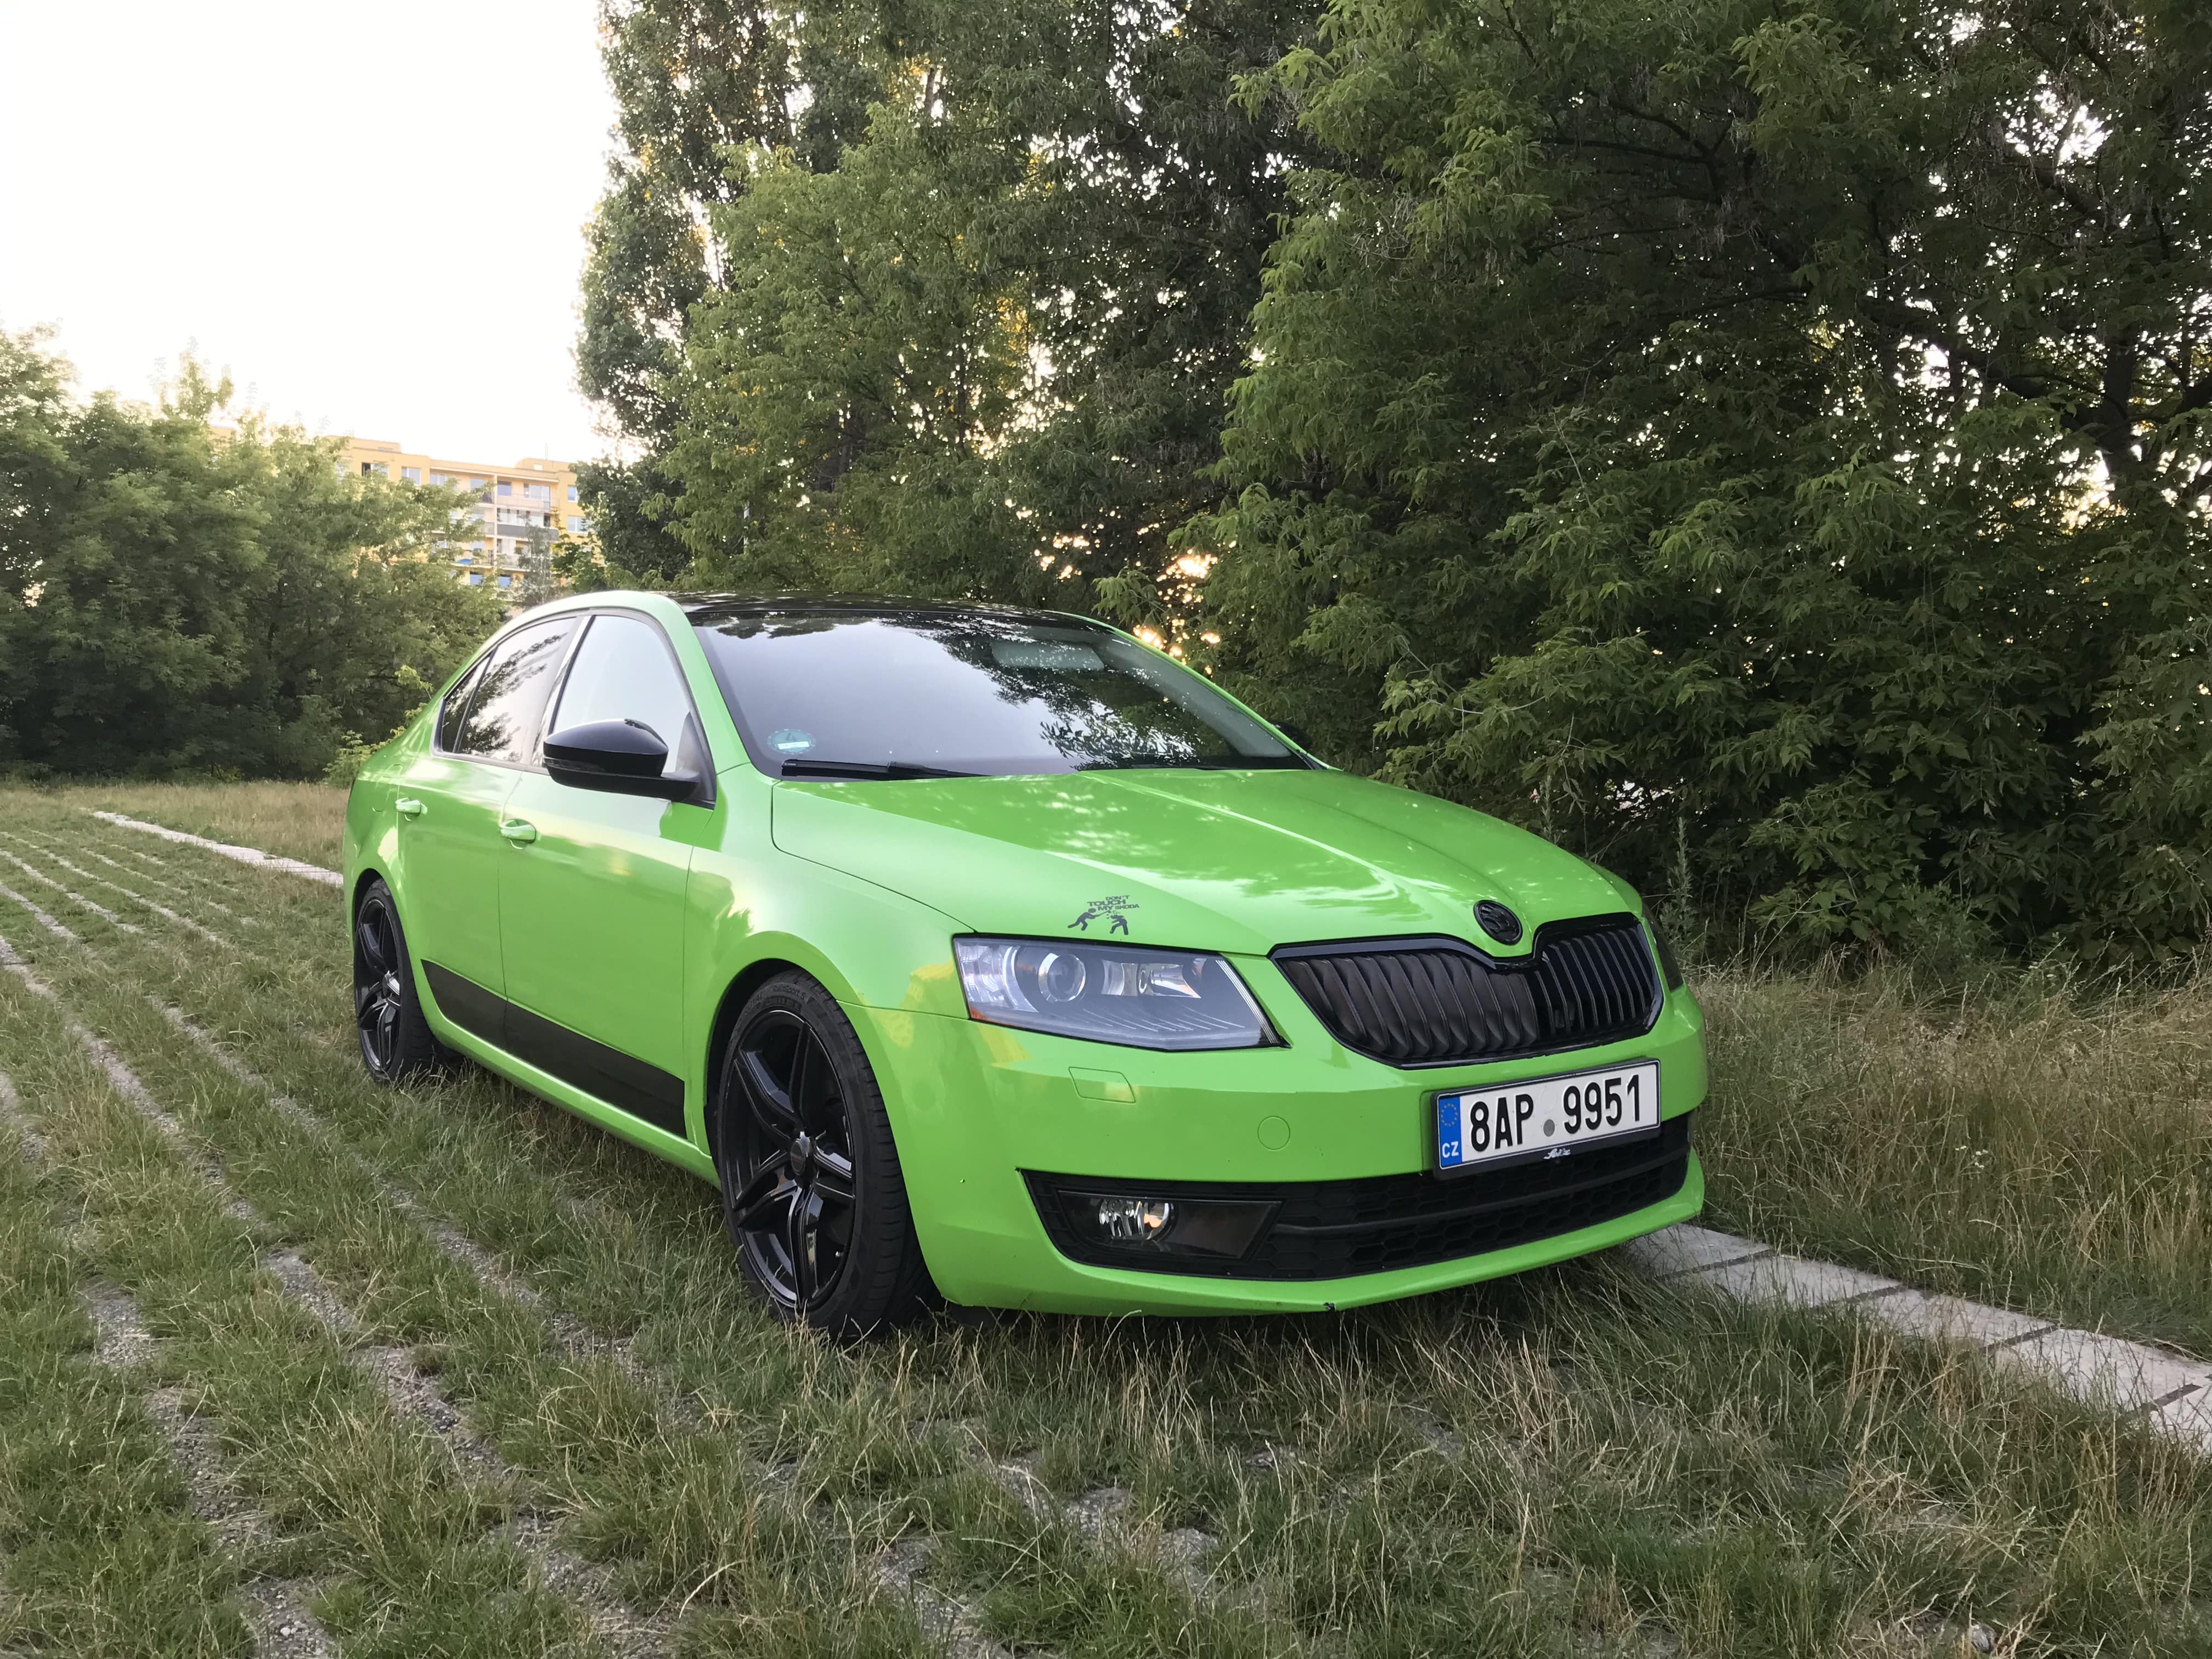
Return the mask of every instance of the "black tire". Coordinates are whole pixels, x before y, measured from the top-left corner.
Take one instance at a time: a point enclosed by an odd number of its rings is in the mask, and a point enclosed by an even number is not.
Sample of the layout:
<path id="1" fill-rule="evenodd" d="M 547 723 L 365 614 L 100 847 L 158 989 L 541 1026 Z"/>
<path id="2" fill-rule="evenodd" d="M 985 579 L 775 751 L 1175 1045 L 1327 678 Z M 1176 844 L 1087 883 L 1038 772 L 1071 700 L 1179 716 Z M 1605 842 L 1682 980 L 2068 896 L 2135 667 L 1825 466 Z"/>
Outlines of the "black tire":
<path id="1" fill-rule="evenodd" d="M 392 1085 L 425 1072 L 447 1069 L 455 1056 L 434 1036 L 423 1014 L 404 934 L 392 894 L 381 878 L 373 878 L 363 890 L 355 912 L 353 948 L 357 1036 L 364 1064 L 374 1081 Z"/>
<path id="2" fill-rule="evenodd" d="M 752 994 L 738 1017 L 719 1066 L 714 1146 L 727 1224 L 747 1281 L 781 1316 L 839 1336 L 857 1336 L 904 1322 L 927 1309 L 931 1285 L 913 1224 L 902 1168 L 878 1086 L 858 1037 L 834 998 L 811 977 L 794 970 L 777 975 Z"/>

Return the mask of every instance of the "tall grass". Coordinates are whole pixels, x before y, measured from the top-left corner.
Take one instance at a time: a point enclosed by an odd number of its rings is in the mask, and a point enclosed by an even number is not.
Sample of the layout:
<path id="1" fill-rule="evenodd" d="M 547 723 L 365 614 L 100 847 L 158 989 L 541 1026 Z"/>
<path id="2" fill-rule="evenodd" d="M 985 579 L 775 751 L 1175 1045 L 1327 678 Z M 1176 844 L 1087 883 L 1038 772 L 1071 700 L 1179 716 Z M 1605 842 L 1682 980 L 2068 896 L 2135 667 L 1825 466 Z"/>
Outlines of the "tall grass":
<path id="1" fill-rule="evenodd" d="M 1740 969 L 1710 973 L 1696 987 L 1707 1011 L 1714 1084 L 1699 1128 L 1715 1224 L 1790 1248 L 2079 1324 L 2118 1330 L 2212 1355 L 2212 975 L 2161 990 L 2084 979 L 2048 967 L 1939 986 L 1906 969 L 1887 969 L 1861 981 Z"/>
<path id="2" fill-rule="evenodd" d="M 335 868 L 341 859 L 346 791 L 320 783 L 266 781 L 244 783 L 113 782 L 40 788 L 40 797 L 72 810 L 116 811 L 193 834 L 245 845 Z"/>

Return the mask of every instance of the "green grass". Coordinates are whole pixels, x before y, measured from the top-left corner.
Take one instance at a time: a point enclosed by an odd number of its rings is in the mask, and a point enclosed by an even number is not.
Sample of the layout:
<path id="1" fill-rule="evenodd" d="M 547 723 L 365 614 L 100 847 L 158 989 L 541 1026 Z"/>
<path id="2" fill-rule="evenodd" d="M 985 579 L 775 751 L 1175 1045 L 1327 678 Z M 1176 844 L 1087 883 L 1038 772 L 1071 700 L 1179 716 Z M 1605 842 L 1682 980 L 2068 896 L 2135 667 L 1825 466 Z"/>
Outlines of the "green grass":
<path id="1" fill-rule="evenodd" d="M 1721 972 L 1701 983 L 1713 1064 L 1712 1101 L 1700 1124 L 1713 1222 L 1782 1247 L 1889 1273 L 1911 1283 L 2212 1356 L 2212 981 L 2157 992 L 2083 988 L 2047 975 L 1992 975 L 1972 990 L 1932 990 L 1896 970 L 1854 986 L 1802 978 Z"/>
<path id="2" fill-rule="evenodd" d="M 69 817 L 94 810 L 114 811 L 179 830 L 336 868 L 340 864 L 346 790 L 318 783 L 269 781 L 231 784 L 117 782 L 57 786 L 37 790 L 36 799 Z M 169 857 L 156 839 L 140 836 L 132 842 L 161 857 Z M 9 799 L 28 799 L 33 792 L 19 788 L 4 791 Z"/>
<path id="3" fill-rule="evenodd" d="M 161 892 L 78 857 L 232 941 L 216 948 L 122 902 L 133 936 L 40 890 L 83 943 L 60 942 L 0 902 L 0 932 L 125 1058 L 262 1218 L 239 1224 L 173 1146 L 138 1129 L 45 1006 L 0 975 L 0 1059 L 68 1161 L 51 1176 L 95 1220 L 63 1279 L 97 1271 L 134 1293 L 164 1337 L 162 1370 L 223 1425 L 227 1449 L 324 1589 L 320 1608 L 348 1650 L 503 1654 L 581 1641 L 582 1602 L 536 1581 L 494 1524 L 514 1505 L 556 1518 L 566 1547 L 605 1565 L 635 1613 L 669 1611 L 685 1654 L 889 1654 L 932 1651 L 929 1632 L 875 1568 L 899 1540 L 929 1551 L 921 1582 L 1009 1646 L 1068 1655 L 1953 1653 L 1974 1620 L 2019 1653 L 2199 1654 L 2212 1647 L 2212 1484 L 2183 1451 L 1953 1355 L 1857 1326 L 1680 1297 L 1601 1260 L 1423 1301 L 1328 1318 L 1192 1322 L 1011 1318 L 844 1348 L 776 1325 L 740 1293 L 708 1188 L 477 1072 L 403 1092 L 370 1088 L 350 1050 L 339 899 L 325 889 L 158 842 Z M 347 1346 L 404 1348 L 501 1456 L 511 1484 L 485 1492 L 343 1364 Z M 0 830 L 58 837 L 125 863 L 143 837 L 94 823 L 70 800 L 0 793 Z M 281 1245 L 309 1261 L 357 1323 L 341 1343 L 281 1300 L 258 1260 Z M 305 1130 L 181 1034 L 147 999 L 177 1006 L 314 1116 Z M 1746 1181 L 1758 1120 L 1747 1097 L 1715 1113 L 1716 1180 Z M 1714 998 L 1722 1087 L 1749 1077 L 1755 1011 Z M 382 1463 L 345 1440 L 284 1430 L 344 1398 L 381 1437 Z M 480 1282 L 430 1237 L 427 1216 L 488 1249 L 534 1302 Z M 1797 1176 L 1727 1194 L 1777 1235 Z M 1813 986 L 1770 1018 L 1802 1024 L 1851 1006 Z M 1068 1501 L 1115 1515 L 1094 1540 Z"/>
<path id="4" fill-rule="evenodd" d="M 245 1628 L 229 1599 L 238 1567 L 218 1549 L 210 1529 L 187 1512 L 184 1480 L 125 1378 L 93 1362 L 93 1329 L 80 1291 L 88 1265 L 57 1225 L 62 1190 L 48 1171 L 33 1169 L 16 1131 L 0 1126 L 0 1558 L 7 1600 L 0 1607 L 0 1650 L 102 1656 L 143 1652 L 209 1656 L 244 1652 Z"/>
<path id="5" fill-rule="evenodd" d="M 162 1349 L 162 1372 L 187 1389 L 194 1410 L 217 1419 L 224 1457 L 285 1546 L 285 1567 L 321 1581 L 320 1611 L 352 1653 L 580 1652 L 575 1619 L 531 1578 L 516 1548 L 489 1535 L 507 1498 L 469 1474 L 438 1437 L 399 1417 L 366 1370 L 349 1364 L 337 1337 L 289 1296 L 259 1258 L 270 1241 L 228 1210 L 223 1194 L 115 1091 L 49 1004 L 10 976 L 0 979 L 0 1055 L 88 1221 L 88 1264 L 135 1299 Z M 377 1250 L 392 1295 L 419 1285 L 427 1268 L 356 1192 L 338 1244 Z M 163 1101 L 195 1122 L 222 1103 L 160 1070 Z M 272 1140 L 256 1159 L 262 1182 L 304 1161 Z"/>

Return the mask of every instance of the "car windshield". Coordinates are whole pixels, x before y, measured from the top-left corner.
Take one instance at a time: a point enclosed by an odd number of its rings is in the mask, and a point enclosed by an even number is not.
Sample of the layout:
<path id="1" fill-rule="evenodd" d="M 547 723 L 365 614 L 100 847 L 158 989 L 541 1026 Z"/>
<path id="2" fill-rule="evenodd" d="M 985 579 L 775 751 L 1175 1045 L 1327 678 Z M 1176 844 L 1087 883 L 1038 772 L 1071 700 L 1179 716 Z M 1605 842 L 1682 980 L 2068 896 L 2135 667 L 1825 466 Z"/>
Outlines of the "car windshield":
<path id="1" fill-rule="evenodd" d="M 1301 768 L 1309 763 L 1195 673 L 1103 628 L 1073 621 L 980 612 L 875 612 L 801 608 L 723 615 L 697 624 L 716 677 L 755 763 L 775 776 L 822 778 L 1043 775 L 1101 768 Z"/>

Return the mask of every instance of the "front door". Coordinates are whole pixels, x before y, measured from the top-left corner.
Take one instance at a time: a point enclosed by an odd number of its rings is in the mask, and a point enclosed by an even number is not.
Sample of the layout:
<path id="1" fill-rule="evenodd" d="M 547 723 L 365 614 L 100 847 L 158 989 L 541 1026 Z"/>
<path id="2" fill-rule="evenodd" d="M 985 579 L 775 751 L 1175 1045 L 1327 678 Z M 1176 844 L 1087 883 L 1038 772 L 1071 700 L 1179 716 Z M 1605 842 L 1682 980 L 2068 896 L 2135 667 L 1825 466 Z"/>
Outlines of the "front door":
<path id="1" fill-rule="evenodd" d="M 543 710 L 578 618 L 564 616 L 520 629 L 497 645 L 474 674 L 458 684 L 441 708 L 432 745 L 398 780 L 398 845 L 397 897 L 417 966 L 434 1006 L 447 1019 L 491 1042 L 497 1042 L 496 1003 L 503 993 L 502 950 L 499 927 L 500 878 L 508 848 L 500 831 L 506 803 L 536 742 Z"/>
<path id="2" fill-rule="evenodd" d="M 689 865 L 703 810 L 696 805 L 574 788 L 536 770 L 525 774 L 505 805 L 510 830 L 524 825 L 532 838 L 515 843 L 501 865 L 500 907 L 511 1053 L 644 1121 L 678 1135 L 684 1134 L 683 934 Z M 693 708 L 672 649 L 657 623 L 633 612 L 604 612 L 592 617 L 565 678 L 548 732 L 599 720 L 632 720 L 650 726 L 667 744 L 673 765 Z"/>

